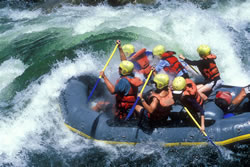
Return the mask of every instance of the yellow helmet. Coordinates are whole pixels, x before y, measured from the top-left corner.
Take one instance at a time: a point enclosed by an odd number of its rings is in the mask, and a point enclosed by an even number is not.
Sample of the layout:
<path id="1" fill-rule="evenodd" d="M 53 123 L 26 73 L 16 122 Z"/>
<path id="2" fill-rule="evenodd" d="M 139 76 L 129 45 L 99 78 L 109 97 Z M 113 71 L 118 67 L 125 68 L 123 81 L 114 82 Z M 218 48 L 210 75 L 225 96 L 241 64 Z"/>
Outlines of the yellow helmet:
<path id="1" fill-rule="evenodd" d="M 211 50 L 209 46 L 207 45 L 200 45 L 197 49 L 197 51 L 201 57 L 204 57 L 205 55 L 205 57 L 211 54 Z"/>
<path id="2" fill-rule="evenodd" d="M 134 64 L 130 61 L 125 60 L 121 62 L 119 66 L 121 69 L 121 74 L 123 75 L 127 75 L 132 73 L 134 68 Z"/>
<path id="3" fill-rule="evenodd" d="M 184 78 L 182 77 L 177 77 L 173 80 L 172 85 L 174 91 L 173 92 L 173 93 L 178 94 L 182 93 L 182 92 L 186 86 L 186 82 Z"/>
<path id="4" fill-rule="evenodd" d="M 156 74 L 153 80 L 156 84 L 157 89 L 162 89 L 167 86 L 168 86 L 169 80 L 169 78 L 167 74 Z"/>
<path id="5" fill-rule="evenodd" d="M 165 51 L 165 47 L 162 45 L 156 45 L 158 46 L 154 47 L 153 51 L 153 55 L 158 56 L 160 56 L 161 58 L 161 56 Z"/>
<path id="6" fill-rule="evenodd" d="M 126 45 L 122 46 L 123 51 L 126 57 L 129 57 L 131 54 L 135 52 L 135 49 L 133 45 L 131 44 L 124 44 Z"/>

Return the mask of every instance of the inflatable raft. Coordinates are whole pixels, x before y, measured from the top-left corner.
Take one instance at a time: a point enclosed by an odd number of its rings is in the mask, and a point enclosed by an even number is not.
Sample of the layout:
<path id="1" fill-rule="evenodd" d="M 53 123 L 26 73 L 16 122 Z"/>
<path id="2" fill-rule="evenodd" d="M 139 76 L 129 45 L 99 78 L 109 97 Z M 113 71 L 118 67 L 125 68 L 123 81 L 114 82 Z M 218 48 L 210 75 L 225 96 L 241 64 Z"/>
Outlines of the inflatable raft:
<path id="1" fill-rule="evenodd" d="M 185 146 L 202 145 L 207 144 L 207 140 L 197 128 L 193 125 L 186 125 L 182 123 L 178 119 L 180 113 L 184 111 L 182 105 L 175 105 L 171 112 L 173 120 L 168 120 L 165 125 L 158 126 L 147 128 L 140 126 L 137 126 L 142 124 L 138 119 L 123 123 L 115 121 L 112 114 L 109 112 L 105 112 L 99 113 L 92 110 L 87 103 L 88 94 L 92 88 L 90 85 L 94 85 L 94 82 L 98 79 L 88 76 L 83 76 L 78 78 L 73 78 L 68 81 L 65 90 L 61 92 L 60 99 L 59 97 L 60 110 L 64 119 L 66 126 L 71 130 L 86 138 L 111 144 L 127 144 L 134 145 L 138 143 L 152 142 L 156 142 L 165 146 Z M 204 106 L 205 108 L 205 116 L 206 132 L 216 145 L 229 146 L 238 143 L 243 143 L 250 144 L 250 108 L 247 97 L 240 106 L 242 113 L 226 119 L 223 119 L 223 112 L 214 102 L 215 92 L 213 92 Z M 107 96 L 104 92 L 105 88 L 104 83 L 99 83 L 98 87 L 94 94 L 93 99 L 99 98 Z M 232 92 L 234 96 L 238 94 L 241 88 L 240 87 L 224 86 L 217 90 L 224 90 Z"/>

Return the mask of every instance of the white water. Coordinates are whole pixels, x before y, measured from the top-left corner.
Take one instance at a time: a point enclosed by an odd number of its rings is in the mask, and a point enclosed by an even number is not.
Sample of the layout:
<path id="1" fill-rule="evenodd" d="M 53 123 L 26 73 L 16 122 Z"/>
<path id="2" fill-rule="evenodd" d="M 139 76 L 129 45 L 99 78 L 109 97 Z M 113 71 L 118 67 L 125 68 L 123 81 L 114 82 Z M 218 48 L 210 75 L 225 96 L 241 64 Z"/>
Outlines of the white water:
<path id="1" fill-rule="evenodd" d="M 20 60 L 16 59 L 10 59 L 4 62 L 0 65 L 0 91 L 6 86 L 10 83 L 17 77 L 23 73 L 26 68 L 26 66 Z"/>
<path id="2" fill-rule="evenodd" d="M 45 150 L 49 143 L 53 143 L 53 147 L 57 149 L 63 149 L 67 148 L 68 151 L 76 151 L 87 146 L 84 144 L 81 146 L 75 146 L 73 142 L 79 140 L 79 136 L 76 135 L 67 130 L 63 123 L 63 121 L 59 111 L 58 98 L 61 91 L 65 86 L 66 81 L 73 76 L 78 76 L 86 72 L 93 72 L 97 67 L 93 64 L 93 60 L 91 60 L 90 55 L 82 55 L 75 62 L 67 61 L 58 64 L 59 67 L 52 70 L 52 74 L 43 76 L 40 80 L 41 84 L 34 82 L 25 90 L 17 94 L 13 101 L 15 113 L 10 118 L 6 118 L 0 122 L 0 166 L 5 163 L 10 162 L 14 163 L 14 166 L 20 166 L 25 165 L 25 155 L 26 151 L 37 151 L 42 152 Z M 85 60 L 88 56 L 89 60 Z M 47 135 L 43 133 L 48 133 Z"/>
<path id="3" fill-rule="evenodd" d="M 139 49 L 145 46 L 148 50 L 152 50 L 155 45 L 160 44 L 165 45 L 167 49 L 177 51 L 177 55 L 181 53 L 194 60 L 199 58 L 196 51 L 197 47 L 201 44 L 207 44 L 212 47 L 212 52 L 217 55 L 218 59 L 216 61 L 220 70 L 222 78 L 226 84 L 230 84 L 242 86 L 247 85 L 250 81 L 247 74 L 250 72 L 242 68 L 242 64 L 238 53 L 240 49 L 236 46 L 234 33 L 228 30 L 227 26 L 231 26 L 237 30 L 242 30 L 250 20 L 249 10 L 250 2 L 246 2 L 232 7 L 225 7 L 221 10 L 215 9 L 202 10 L 191 4 L 183 4 L 176 8 L 170 8 L 166 2 L 161 8 L 144 10 L 135 6 L 131 5 L 118 10 L 108 6 L 90 7 L 80 6 L 82 7 L 69 7 L 67 6 L 57 9 L 57 12 L 46 15 L 42 14 L 38 11 L 31 12 L 29 11 L 22 11 L 8 10 L 8 17 L 14 20 L 31 19 L 39 19 L 42 21 L 37 24 L 16 26 L 14 29 L 4 35 L 11 34 L 13 38 L 17 36 L 13 36 L 13 32 L 26 33 L 31 33 L 37 31 L 42 31 L 47 28 L 56 27 L 73 28 L 74 32 L 72 35 L 77 35 L 87 33 L 95 33 L 102 32 L 109 29 L 115 29 L 128 28 L 126 31 L 136 32 L 139 36 L 137 41 L 131 42 Z M 157 42 L 145 41 L 142 37 L 148 37 Z M 129 29 L 129 27 L 141 27 L 140 31 L 133 29 Z M 249 33 L 246 33 L 247 38 L 249 38 Z"/>
<path id="4" fill-rule="evenodd" d="M 128 28 L 127 31 L 137 31 L 138 36 L 138 40 L 132 42 L 138 48 L 145 47 L 151 50 L 156 44 L 163 44 L 170 50 L 176 50 L 178 54 L 182 53 L 191 59 L 198 59 L 196 51 L 197 46 L 204 43 L 210 45 L 213 53 L 218 56 L 217 63 L 222 74 L 222 78 L 227 84 L 244 85 L 250 83 L 249 72 L 243 69 L 239 56 L 236 54 L 240 48 L 234 43 L 234 34 L 227 29 L 228 25 L 241 29 L 244 27 L 246 22 L 250 22 L 249 13 L 248 9 L 250 2 L 245 2 L 241 6 L 237 6 L 225 8 L 221 11 L 214 9 L 202 10 L 197 8 L 191 4 L 184 4 L 177 8 L 172 9 L 166 4 L 157 9 L 143 10 L 135 6 L 130 5 L 118 10 L 107 6 L 89 7 L 63 7 L 59 9 L 54 13 L 48 14 L 41 14 L 40 11 L 26 11 L 8 10 L 8 12 L 1 10 L 10 18 L 16 21 L 21 20 L 41 19 L 38 24 L 25 24 L 19 21 L 14 28 L 0 35 L 0 40 L 6 40 L 6 36 L 10 40 L 23 33 L 31 33 L 35 31 L 40 31 L 52 27 L 57 27 L 72 28 L 74 32 L 73 36 L 89 32 L 94 33 L 108 29 L 115 29 Z M 52 70 L 51 74 L 46 74 L 39 79 L 40 82 L 32 82 L 25 91 L 19 92 L 13 100 L 13 110 L 15 111 L 11 117 L 0 119 L 0 166 L 6 163 L 10 162 L 15 166 L 25 166 L 28 159 L 27 153 L 33 151 L 42 152 L 46 152 L 48 145 L 59 151 L 63 151 L 76 154 L 89 146 L 77 135 L 69 131 L 64 125 L 61 117 L 58 111 L 58 98 L 61 90 L 65 88 L 65 82 L 73 76 L 78 76 L 85 73 L 96 73 L 96 77 L 103 66 L 105 61 L 96 64 L 90 53 L 86 53 L 78 52 L 79 57 L 74 62 L 67 60 L 61 62 Z M 0 65 L 1 74 L 8 74 L 4 77 L 0 76 L 1 81 L 0 90 L 11 82 L 16 77 L 22 74 L 26 67 L 19 60 L 11 59 Z M 117 69 L 118 61 L 107 69 L 108 77 L 116 73 Z M 111 150 L 117 159 L 117 150 L 112 147 L 104 146 Z M 140 36 L 146 36 L 157 42 L 145 41 Z M 140 32 L 131 28 L 132 26 L 142 27 Z M 145 148 L 141 148 L 139 150 L 143 153 Z M 8 71 L 10 63 L 13 66 Z"/>

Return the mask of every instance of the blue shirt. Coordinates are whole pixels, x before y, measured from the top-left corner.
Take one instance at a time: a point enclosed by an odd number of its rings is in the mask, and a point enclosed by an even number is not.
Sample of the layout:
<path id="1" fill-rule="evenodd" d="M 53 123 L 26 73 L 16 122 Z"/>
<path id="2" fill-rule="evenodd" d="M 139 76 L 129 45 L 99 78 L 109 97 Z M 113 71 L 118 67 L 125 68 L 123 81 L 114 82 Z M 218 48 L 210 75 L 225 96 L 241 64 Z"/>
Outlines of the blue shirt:
<path id="1" fill-rule="evenodd" d="M 118 94 L 122 94 L 126 96 L 127 94 L 128 96 L 129 91 L 131 87 L 131 86 L 128 80 L 124 78 L 120 79 L 119 81 L 115 86 L 115 93 Z M 128 76 L 129 78 L 131 77 L 129 76 Z"/>
<path id="2" fill-rule="evenodd" d="M 159 72 L 166 67 L 170 67 L 170 63 L 166 60 L 160 60 L 155 69 L 157 73 Z M 177 76 L 181 76 L 185 74 L 183 73 L 187 73 L 187 70 L 185 69 L 181 70 L 177 75 Z M 183 64 L 182 61 L 181 63 Z M 185 67 L 185 64 L 184 65 Z"/>

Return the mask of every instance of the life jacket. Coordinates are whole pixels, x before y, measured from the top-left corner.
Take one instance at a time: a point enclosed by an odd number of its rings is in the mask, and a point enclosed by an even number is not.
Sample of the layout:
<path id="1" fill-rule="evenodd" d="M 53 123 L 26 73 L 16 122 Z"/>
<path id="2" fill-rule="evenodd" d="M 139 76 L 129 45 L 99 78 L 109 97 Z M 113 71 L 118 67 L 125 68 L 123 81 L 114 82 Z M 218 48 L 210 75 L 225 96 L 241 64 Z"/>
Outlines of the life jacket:
<path id="1" fill-rule="evenodd" d="M 115 113 L 118 118 L 122 119 L 126 118 L 127 114 L 128 114 L 127 111 L 128 109 L 132 108 L 133 105 L 137 98 L 138 88 L 139 86 L 143 84 L 143 83 L 140 79 L 136 77 L 130 78 L 126 76 L 122 76 L 121 78 L 117 80 L 116 84 L 118 83 L 120 79 L 124 78 L 127 79 L 131 86 L 129 91 L 127 95 L 117 94 L 116 95 L 116 113 Z"/>
<path id="2" fill-rule="evenodd" d="M 146 76 L 150 73 L 151 69 L 147 55 L 145 54 L 146 50 L 145 48 L 144 48 L 140 50 L 130 57 L 130 60 L 133 62 L 135 62 L 139 64 L 141 68 L 138 72 L 144 74 Z"/>
<path id="3" fill-rule="evenodd" d="M 157 98 L 158 102 L 157 106 L 154 112 L 153 113 L 149 113 L 149 111 L 147 114 L 149 119 L 154 121 L 158 120 L 167 119 L 169 115 L 172 108 L 172 105 L 167 105 L 169 104 L 163 103 L 167 100 L 169 100 L 169 98 L 173 98 L 170 95 L 170 94 L 164 97 L 161 97 L 160 95 L 153 92 L 152 93 L 150 97 L 149 96 L 149 100 L 150 104 L 152 102 L 154 97 Z"/>
<path id="4" fill-rule="evenodd" d="M 203 104 L 203 100 L 199 93 L 198 93 L 196 85 L 191 79 L 185 79 L 186 83 L 186 88 L 183 93 L 184 96 L 190 96 L 194 98 L 197 102 L 199 104 L 202 106 Z"/>
<path id="5" fill-rule="evenodd" d="M 208 66 L 206 66 L 198 67 L 202 74 L 205 78 L 207 80 L 211 81 L 215 79 L 220 76 L 220 74 L 216 64 L 214 60 L 216 59 L 216 56 L 212 54 L 208 55 L 205 59 L 206 60 L 210 61 L 209 62 Z"/>
<path id="6" fill-rule="evenodd" d="M 165 60 L 169 62 L 170 66 L 166 67 L 164 67 L 164 69 L 167 73 L 171 73 L 175 75 L 177 75 L 180 71 L 184 69 L 184 67 L 178 60 L 175 56 L 172 55 L 176 54 L 176 53 L 172 51 L 168 51 L 162 54 L 162 60 Z"/>

